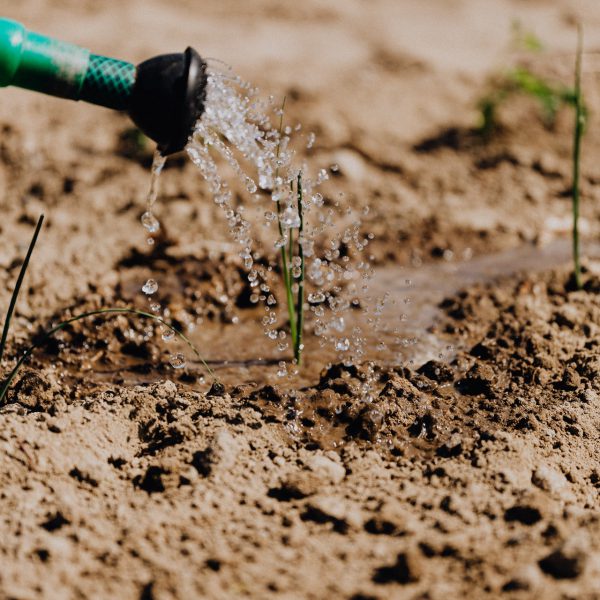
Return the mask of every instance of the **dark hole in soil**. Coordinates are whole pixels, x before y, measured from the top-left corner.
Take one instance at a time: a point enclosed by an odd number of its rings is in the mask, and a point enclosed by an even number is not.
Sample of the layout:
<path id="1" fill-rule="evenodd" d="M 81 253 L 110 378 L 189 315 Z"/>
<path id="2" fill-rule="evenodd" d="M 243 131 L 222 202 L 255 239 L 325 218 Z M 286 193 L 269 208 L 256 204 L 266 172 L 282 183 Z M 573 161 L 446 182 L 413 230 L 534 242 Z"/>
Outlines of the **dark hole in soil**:
<path id="1" fill-rule="evenodd" d="M 331 523 L 335 532 L 343 534 L 347 532 L 348 528 L 348 524 L 343 520 L 334 517 L 313 506 L 309 506 L 301 516 L 302 521 L 312 521 L 320 524 Z"/>
<path id="2" fill-rule="evenodd" d="M 404 553 L 399 553 L 395 565 L 381 567 L 376 570 L 373 576 L 373 580 L 375 583 L 384 584 L 395 583 L 406 584 L 419 580 L 416 574 L 412 572 L 407 555 Z"/>
<path id="3" fill-rule="evenodd" d="M 64 526 L 70 524 L 70 521 L 63 516 L 59 511 L 51 516 L 43 523 L 40 526 L 46 530 L 52 532 L 58 530 Z"/>
<path id="4" fill-rule="evenodd" d="M 204 477 L 208 477 L 211 473 L 212 469 L 212 450 L 210 448 L 195 452 L 192 458 L 192 466 L 196 469 L 198 473 Z"/>
<path id="5" fill-rule="evenodd" d="M 86 483 L 94 487 L 98 487 L 98 481 L 90 476 L 90 475 L 81 471 L 75 466 L 69 473 L 69 475 L 78 481 L 82 483 Z"/>
<path id="6" fill-rule="evenodd" d="M 151 465 L 148 468 L 144 476 L 137 476 L 133 482 L 135 486 L 149 493 L 164 492 L 165 488 L 161 476 L 167 473 L 160 467 Z"/>
<path id="7" fill-rule="evenodd" d="M 221 567 L 221 563 L 219 560 L 210 558 L 206 560 L 206 566 L 213 571 L 217 572 L 219 571 Z"/>
<path id="8" fill-rule="evenodd" d="M 47 549 L 41 548 L 37 548 L 34 552 L 38 557 L 44 563 L 48 561 L 50 557 L 50 553 Z"/>
<path id="9" fill-rule="evenodd" d="M 516 505 L 506 510 L 504 516 L 505 521 L 510 522 L 519 522 L 525 525 L 532 525 L 540 521 L 542 517 L 541 513 L 537 508 L 526 506 Z"/>
<path id="10" fill-rule="evenodd" d="M 140 595 L 140 600 L 155 600 L 155 597 L 153 592 L 154 582 L 148 582 L 142 589 Z"/>
<path id="11" fill-rule="evenodd" d="M 267 493 L 268 497 L 273 498 L 281 502 L 288 502 L 294 500 L 298 500 L 307 496 L 297 488 L 293 486 L 282 485 L 281 487 L 277 488 L 270 488 Z"/>
<path id="12" fill-rule="evenodd" d="M 565 555 L 561 550 L 557 550 L 539 561 L 539 565 L 542 571 L 555 579 L 574 579 L 578 577 L 582 571 L 583 567 L 581 559 L 577 556 L 571 557 Z"/>

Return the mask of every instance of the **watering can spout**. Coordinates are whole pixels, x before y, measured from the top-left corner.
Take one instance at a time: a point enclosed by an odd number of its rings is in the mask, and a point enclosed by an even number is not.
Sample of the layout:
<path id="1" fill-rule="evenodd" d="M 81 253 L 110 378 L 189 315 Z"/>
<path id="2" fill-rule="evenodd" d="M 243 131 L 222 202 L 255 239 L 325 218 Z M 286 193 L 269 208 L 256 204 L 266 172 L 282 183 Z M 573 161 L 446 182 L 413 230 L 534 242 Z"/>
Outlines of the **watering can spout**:
<path id="1" fill-rule="evenodd" d="M 147 60 L 136 66 L 128 62 L 93 54 L 89 50 L 28 31 L 22 24 L 6 19 L 0 19 L 0 87 L 12 85 L 56 96 L 93 103 L 116 110 L 126 111 L 137 126 L 156 143 L 162 154 L 166 155 L 182 150 L 185 146 L 196 122 L 203 114 L 207 80 L 206 64 L 194 49 L 188 48 L 182 53 L 161 55 Z"/>

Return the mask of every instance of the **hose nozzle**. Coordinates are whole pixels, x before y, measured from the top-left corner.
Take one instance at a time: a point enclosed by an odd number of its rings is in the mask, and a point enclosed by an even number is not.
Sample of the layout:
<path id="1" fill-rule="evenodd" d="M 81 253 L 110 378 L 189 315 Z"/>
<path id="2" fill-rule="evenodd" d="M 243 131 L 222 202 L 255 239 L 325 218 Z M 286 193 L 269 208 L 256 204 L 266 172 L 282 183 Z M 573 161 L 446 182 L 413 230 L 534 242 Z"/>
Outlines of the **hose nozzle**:
<path id="1" fill-rule="evenodd" d="M 85 49 L 28 31 L 20 23 L 0 18 L 0 86 L 13 85 L 57 96 L 84 101 L 127 112 L 136 125 L 149 137 L 155 141 L 163 155 L 171 154 L 184 148 L 196 122 L 203 114 L 207 80 L 206 64 L 196 51 L 189 47 L 182 53 L 160 55 L 145 61 L 137 66 L 127 62 L 94 54 Z"/>
<path id="2" fill-rule="evenodd" d="M 147 135 L 158 143 L 158 147 L 162 154 L 166 155 L 182 150 L 185 146 L 195 124 L 203 113 L 207 81 L 206 64 L 193 48 L 189 47 L 181 54 L 170 54 L 158 56 L 142 62 L 137 68 L 137 75 L 131 96 L 128 113 L 136 125 Z"/>

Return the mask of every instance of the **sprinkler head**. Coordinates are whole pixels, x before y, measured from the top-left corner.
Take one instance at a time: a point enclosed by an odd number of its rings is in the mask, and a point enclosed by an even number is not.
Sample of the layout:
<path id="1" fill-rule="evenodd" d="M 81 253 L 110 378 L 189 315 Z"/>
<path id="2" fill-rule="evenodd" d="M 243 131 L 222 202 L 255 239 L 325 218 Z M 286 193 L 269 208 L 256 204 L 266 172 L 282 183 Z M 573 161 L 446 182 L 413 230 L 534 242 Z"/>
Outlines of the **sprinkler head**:
<path id="1" fill-rule="evenodd" d="M 167 54 L 148 59 L 137 66 L 137 71 L 128 109 L 128 114 L 137 126 L 149 137 L 157 142 L 159 151 L 164 155 L 172 154 L 183 149 L 192 133 L 194 125 L 203 113 L 207 82 L 206 63 L 193 48 L 189 47 L 183 53 Z"/>

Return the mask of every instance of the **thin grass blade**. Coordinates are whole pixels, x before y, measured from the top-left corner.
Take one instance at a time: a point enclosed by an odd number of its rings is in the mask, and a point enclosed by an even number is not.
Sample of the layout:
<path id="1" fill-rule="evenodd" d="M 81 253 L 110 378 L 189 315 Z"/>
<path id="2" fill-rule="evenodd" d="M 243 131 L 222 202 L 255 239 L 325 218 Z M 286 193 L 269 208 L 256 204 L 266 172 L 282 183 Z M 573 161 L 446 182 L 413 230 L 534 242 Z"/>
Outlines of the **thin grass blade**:
<path id="1" fill-rule="evenodd" d="M 33 236 L 29 245 L 27 253 L 21 267 L 14 290 L 13 291 L 4 323 L 0 345 L 0 364 L 2 362 L 12 318 L 20 290 L 34 249 L 44 220 L 43 213 L 39 218 Z"/>
<path id="2" fill-rule="evenodd" d="M 572 163 L 573 167 L 572 200 L 573 222 L 572 238 L 573 250 L 574 276 L 576 288 L 581 290 L 582 286 L 581 270 L 579 224 L 580 202 L 580 180 L 581 140 L 583 135 L 585 123 L 585 110 L 582 97 L 581 80 L 581 70 L 583 46 L 583 33 L 581 23 L 578 27 L 578 40 L 575 71 L 575 120 L 573 146 L 573 158 Z"/>
<path id="3" fill-rule="evenodd" d="M 300 366 L 301 362 L 303 346 L 304 306 L 304 297 L 305 263 L 304 250 L 301 242 L 303 237 L 304 225 L 303 200 L 302 179 L 302 172 L 299 172 L 297 180 L 297 193 L 298 215 L 300 220 L 298 236 L 298 249 L 300 261 L 300 273 L 296 310 L 296 324 L 297 332 L 294 350 L 294 355 L 298 365 Z"/>
<path id="4" fill-rule="evenodd" d="M 176 328 L 157 316 L 140 310 L 128 308 L 110 308 L 106 309 L 100 309 L 79 314 L 60 323 L 54 327 L 44 332 L 38 341 L 27 348 L 7 377 L 4 383 L 0 389 L 0 405 L 20 368 L 35 349 L 39 348 L 42 345 L 56 333 L 68 326 L 69 324 L 94 316 L 110 314 L 132 314 L 153 320 L 173 331 L 180 339 L 186 343 L 203 365 L 215 382 L 217 381 L 214 373 L 189 338 Z"/>

